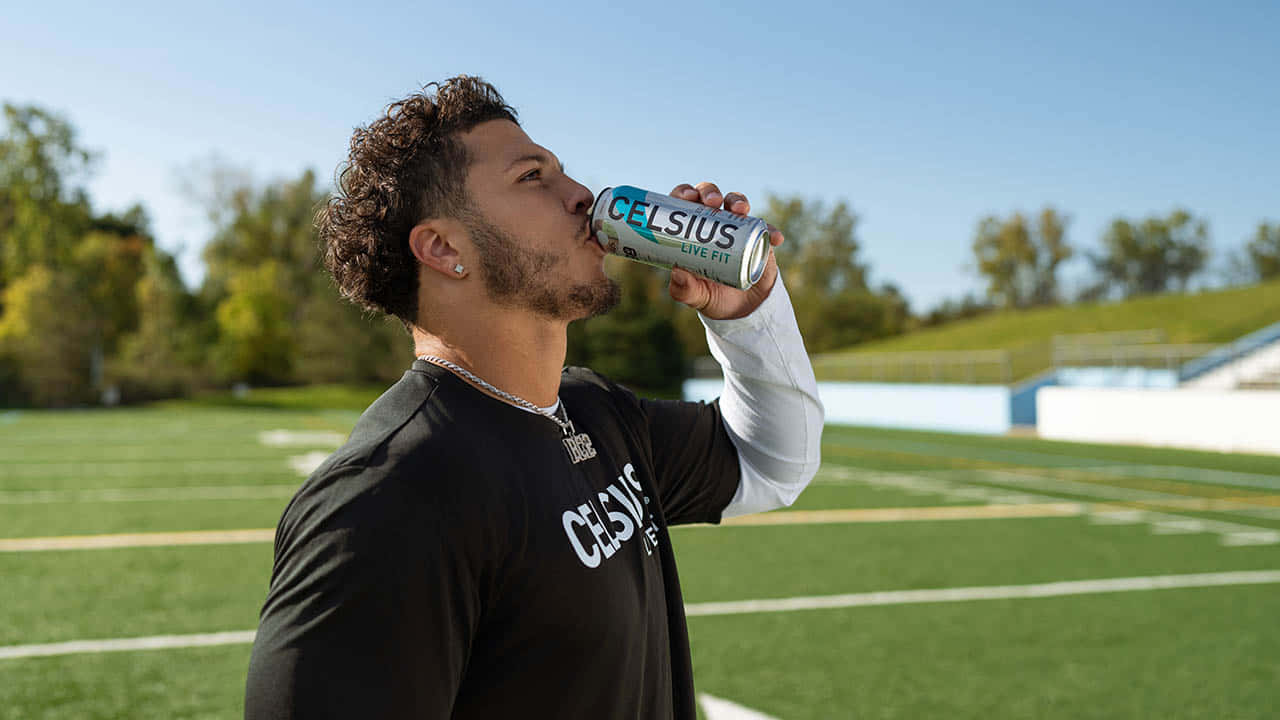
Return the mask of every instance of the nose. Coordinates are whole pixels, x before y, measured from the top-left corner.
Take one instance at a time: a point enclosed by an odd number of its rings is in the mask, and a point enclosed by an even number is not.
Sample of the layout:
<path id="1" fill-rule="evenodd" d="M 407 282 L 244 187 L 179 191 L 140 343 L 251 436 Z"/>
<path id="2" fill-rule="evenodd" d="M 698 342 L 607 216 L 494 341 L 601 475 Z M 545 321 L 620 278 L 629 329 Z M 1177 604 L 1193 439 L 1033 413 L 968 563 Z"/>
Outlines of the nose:
<path id="1" fill-rule="evenodd" d="M 565 207 L 570 213 L 575 215 L 582 214 L 589 212 L 594 202 L 594 195 L 588 188 L 568 177 L 569 183 L 569 188 L 565 198 Z"/>

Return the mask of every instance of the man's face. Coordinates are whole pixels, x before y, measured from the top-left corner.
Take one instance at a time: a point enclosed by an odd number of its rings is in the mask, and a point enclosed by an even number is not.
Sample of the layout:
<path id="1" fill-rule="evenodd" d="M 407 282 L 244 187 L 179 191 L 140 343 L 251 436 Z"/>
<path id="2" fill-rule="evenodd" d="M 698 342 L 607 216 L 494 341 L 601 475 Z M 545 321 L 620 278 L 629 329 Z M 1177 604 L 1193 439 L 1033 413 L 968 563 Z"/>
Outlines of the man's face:
<path id="1" fill-rule="evenodd" d="M 532 142 L 519 126 L 503 119 L 483 123 L 460 136 L 470 159 L 466 183 L 468 207 L 460 219 L 465 224 L 478 252 L 479 269 L 491 300 L 500 305 L 525 309 L 556 320 L 572 320 L 603 313 L 615 305 L 620 295 L 617 285 L 603 273 L 604 252 L 589 233 L 589 212 L 594 198 L 589 190 L 565 175 L 559 161 L 547 150 Z"/>

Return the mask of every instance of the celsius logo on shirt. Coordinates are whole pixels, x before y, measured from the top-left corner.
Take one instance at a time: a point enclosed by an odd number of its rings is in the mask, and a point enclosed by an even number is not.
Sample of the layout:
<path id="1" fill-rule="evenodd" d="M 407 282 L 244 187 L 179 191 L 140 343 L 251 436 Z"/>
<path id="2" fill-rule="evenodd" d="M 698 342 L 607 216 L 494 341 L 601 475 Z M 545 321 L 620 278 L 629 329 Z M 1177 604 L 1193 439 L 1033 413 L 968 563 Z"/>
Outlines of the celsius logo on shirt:
<path id="1" fill-rule="evenodd" d="M 618 551 L 624 543 L 639 534 L 646 552 L 649 556 L 657 546 L 657 528 L 646 506 L 650 501 L 636 478 L 636 471 L 631 463 L 626 463 L 620 476 L 602 492 L 562 514 L 562 524 L 570 544 L 581 561 L 587 568 L 595 568 Z"/>

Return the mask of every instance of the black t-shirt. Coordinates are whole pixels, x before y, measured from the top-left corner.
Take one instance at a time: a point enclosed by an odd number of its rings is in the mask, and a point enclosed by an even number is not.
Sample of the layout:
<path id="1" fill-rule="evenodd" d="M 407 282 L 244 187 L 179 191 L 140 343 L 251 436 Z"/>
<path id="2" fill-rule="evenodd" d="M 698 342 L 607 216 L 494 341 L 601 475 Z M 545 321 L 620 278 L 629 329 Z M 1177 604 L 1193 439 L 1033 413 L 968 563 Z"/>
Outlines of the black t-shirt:
<path id="1" fill-rule="evenodd" d="M 642 400 L 587 369 L 567 369 L 559 393 L 575 431 L 589 436 L 566 445 L 562 429 L 551 421 L 484 395 L 443 368 L 420 361 L 364 413 L 348 441 L 311 476 L 285 510 L 277 531 L 273 573 L 249 667 L 245 718 L 670 718 L 694 718 L 695 710 L 687 630 L 667 525 L 717 521 L 739 484 L 739 465 L 716 404 Z"/>

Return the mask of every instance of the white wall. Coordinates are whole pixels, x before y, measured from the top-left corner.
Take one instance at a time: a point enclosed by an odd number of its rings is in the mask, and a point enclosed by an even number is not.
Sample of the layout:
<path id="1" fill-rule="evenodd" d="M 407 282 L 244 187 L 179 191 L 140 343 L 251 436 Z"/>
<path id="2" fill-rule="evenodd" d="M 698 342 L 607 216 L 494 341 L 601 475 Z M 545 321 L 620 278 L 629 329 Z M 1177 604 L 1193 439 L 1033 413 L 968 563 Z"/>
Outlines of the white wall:
<path id="1" fill-rule="evenodd" d="M 1038 433 L 1043 438 L 1086 442 L 1119 443 L 1189 448 L 1228 452 L 1248 452 L 1280 454 L 1280 392 L 1269 391 L 1047 387 L 1037 393 Z"/>
<path id="2" fill-rule="evenodd" d="M 907 383 L 865 383 L 819 382 L 819 393 L 826 412 L 826 421 L 830 423 L 974 433 L 1003 434 L 1011 429 L 1010 410 L 1010 389 L 1005 386 L 975 385 L 934 385 Z M 686 400 L 710 400 L 721 395 L 723 381 L 719 379 L 696 379 L 685 382 L 683 394 Z"/>

